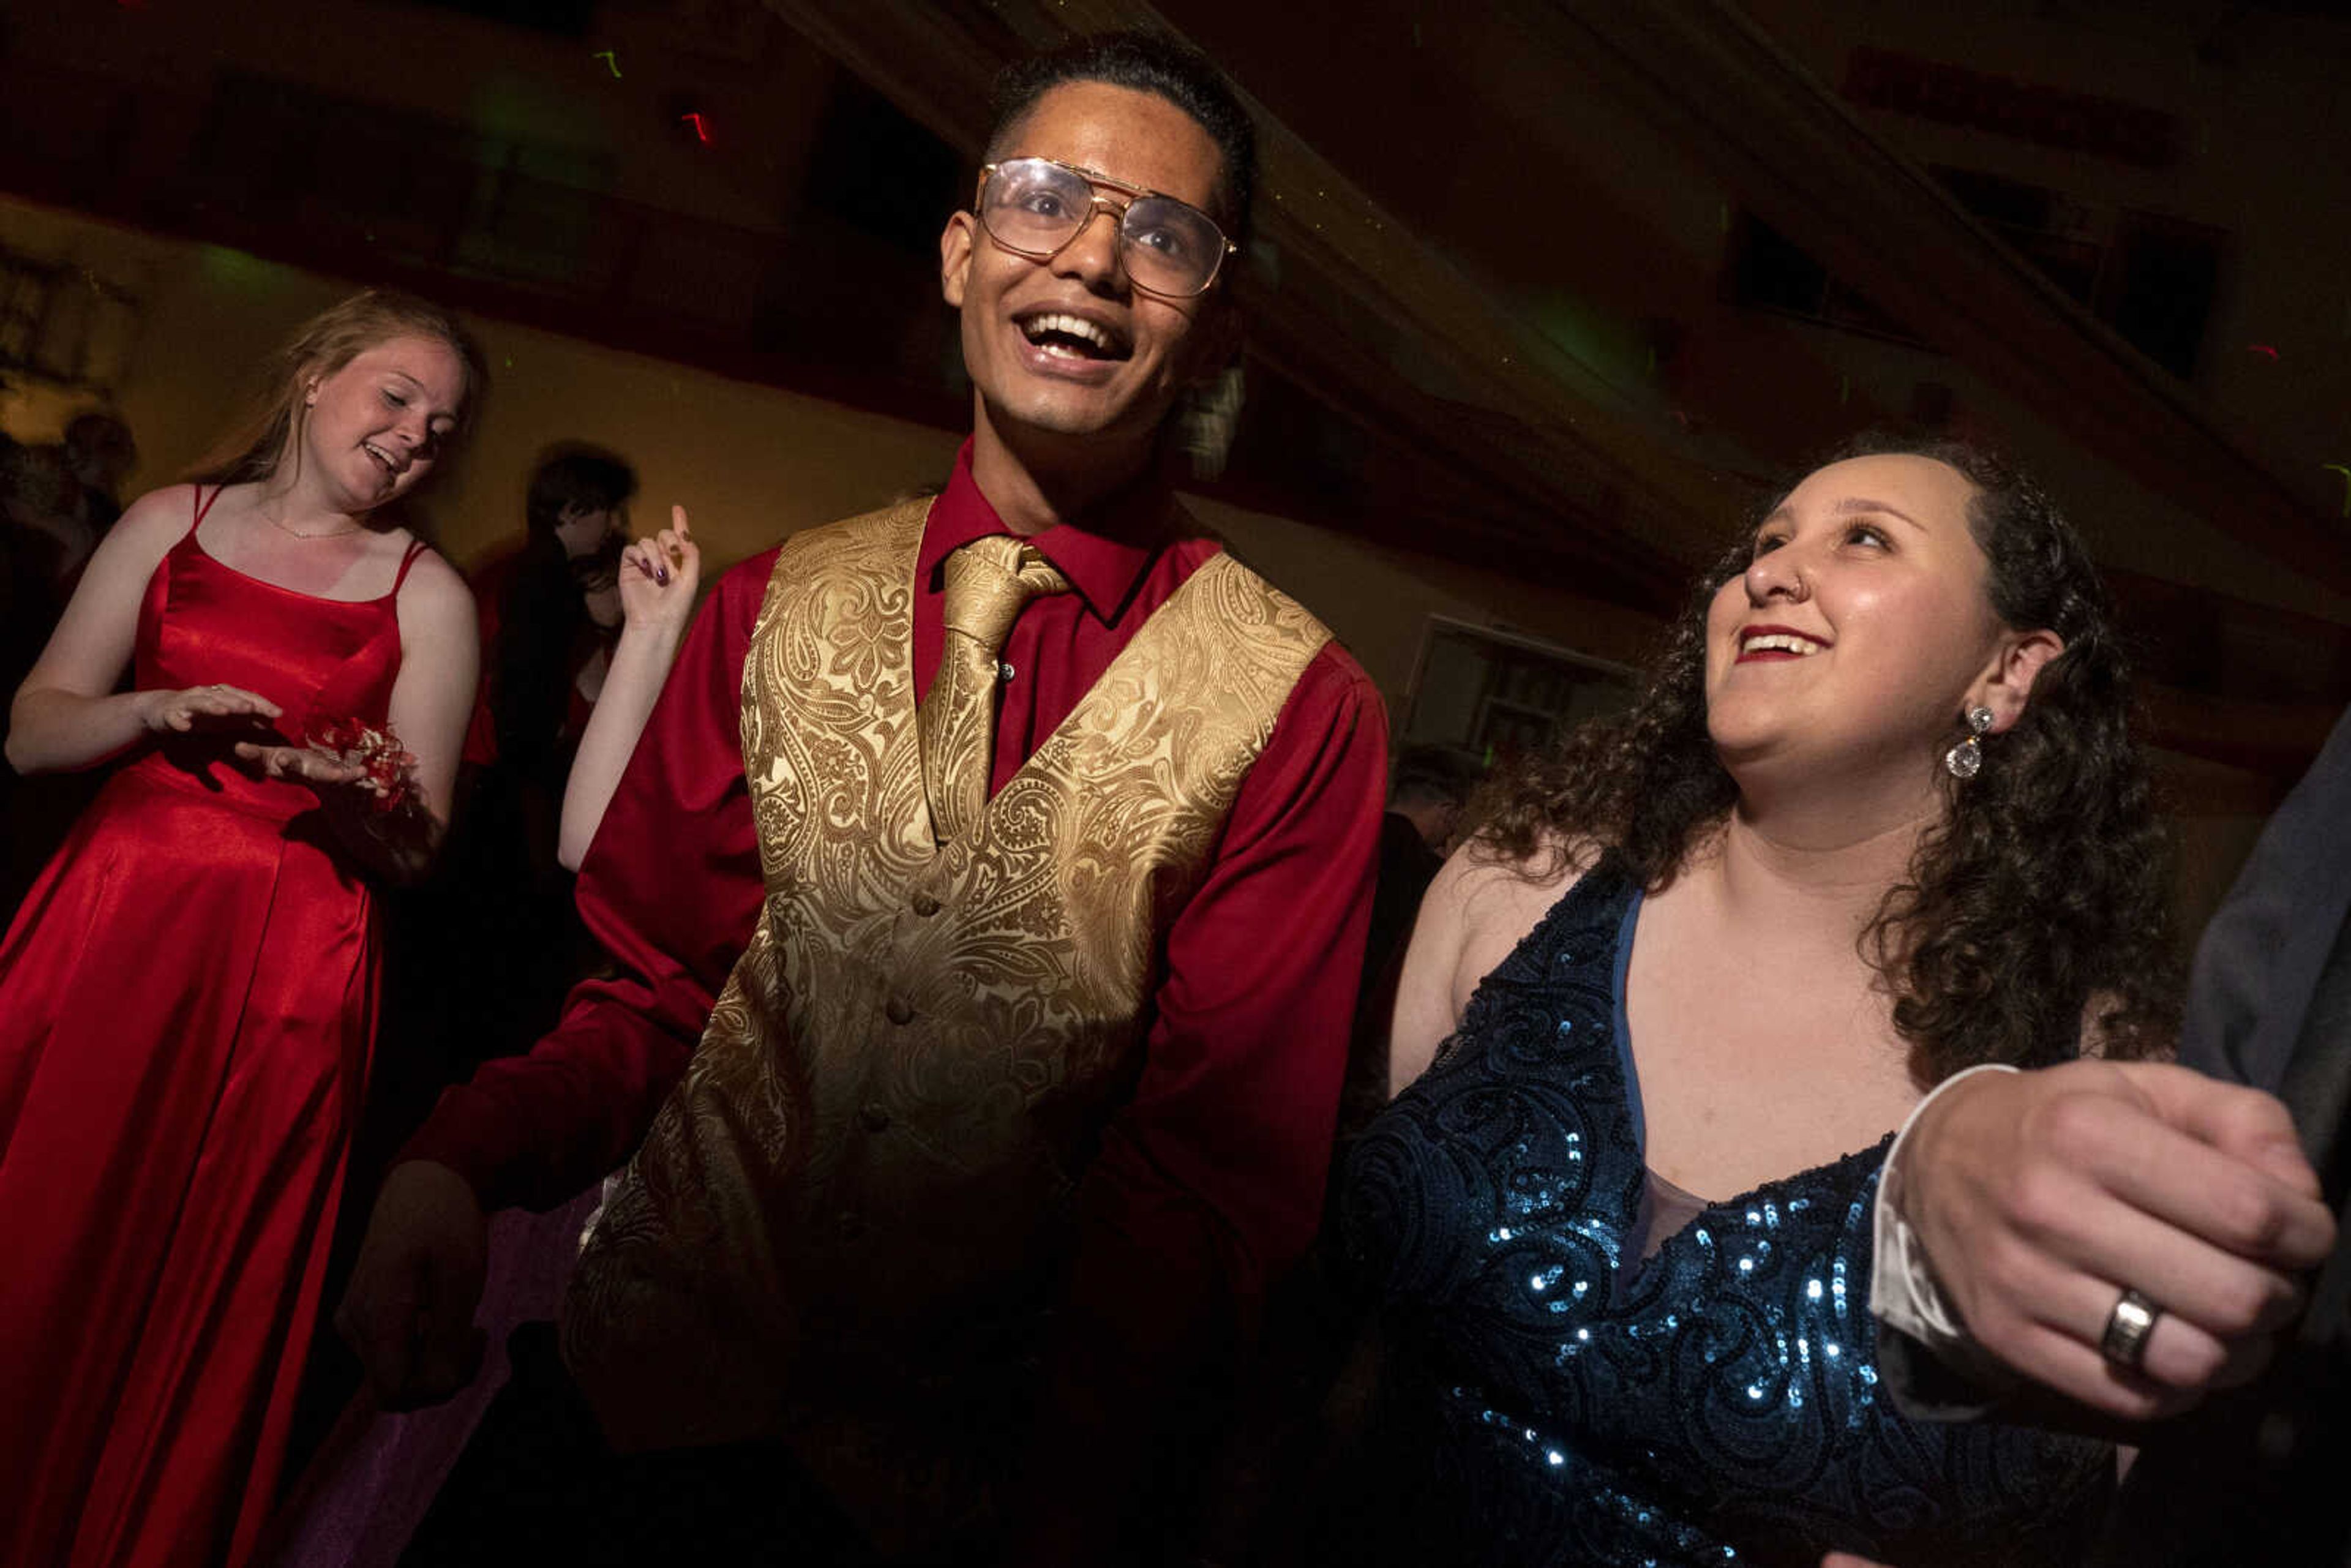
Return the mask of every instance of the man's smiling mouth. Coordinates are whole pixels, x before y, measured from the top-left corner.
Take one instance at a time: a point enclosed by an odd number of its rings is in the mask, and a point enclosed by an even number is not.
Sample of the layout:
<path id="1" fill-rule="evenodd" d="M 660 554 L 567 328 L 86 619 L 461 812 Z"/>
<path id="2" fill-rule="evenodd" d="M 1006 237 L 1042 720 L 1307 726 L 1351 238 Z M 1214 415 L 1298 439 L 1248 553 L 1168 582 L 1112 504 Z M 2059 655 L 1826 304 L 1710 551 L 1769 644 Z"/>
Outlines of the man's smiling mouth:
<path id="1" fill-rule="evenodd" d="M 1092 361 L 1121 361 L 1131 357 L 1132 346 L 1123 336 L 1104 326 L 1067 312 L 1047 311 L 1019 318 L 1016 324 L 1030 344 L 1052 354 Z"/>

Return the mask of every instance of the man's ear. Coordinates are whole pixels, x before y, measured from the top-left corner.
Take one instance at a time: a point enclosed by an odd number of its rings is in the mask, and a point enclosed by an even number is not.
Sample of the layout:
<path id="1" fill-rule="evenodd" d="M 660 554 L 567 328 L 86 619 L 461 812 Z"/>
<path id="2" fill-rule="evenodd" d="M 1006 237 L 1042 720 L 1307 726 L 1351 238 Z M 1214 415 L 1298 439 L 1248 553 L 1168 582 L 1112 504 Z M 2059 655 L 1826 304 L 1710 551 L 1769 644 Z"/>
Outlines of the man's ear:
<path id="1" fill-rule="evenodd" d="M 2044 629 L 2004 635 L 2000 649 L 1969 706 L 1987 706 L 1994 714 L 1991 733 L 2003 733 L 2014 726 L 2029 704 L 2033 685 L 2043 667 L 2064 651 L 2064 640 L 2053 631 Z"/>
<path id="2" fill-rule="evenodd" d="M 976 250 L 975 220 L 970 213 L 959 210 L 950 215 L 940 239 L 942 294 L 949 307 L 960 309 L 964 302 L 968 271 Z"/>

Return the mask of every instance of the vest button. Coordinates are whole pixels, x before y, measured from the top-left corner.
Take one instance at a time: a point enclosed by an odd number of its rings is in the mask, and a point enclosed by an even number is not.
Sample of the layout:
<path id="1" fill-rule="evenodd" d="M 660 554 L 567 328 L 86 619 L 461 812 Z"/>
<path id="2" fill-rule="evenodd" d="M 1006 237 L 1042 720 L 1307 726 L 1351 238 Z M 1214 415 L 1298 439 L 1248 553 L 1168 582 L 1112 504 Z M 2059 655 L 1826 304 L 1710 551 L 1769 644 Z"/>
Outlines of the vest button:
<path id="1" fill-rule="evenodd" d="M 861 1110 L 859 1119 L 862 1127 L 869 1133 L 878 1134 L 887 1129 L 891 1123 L 890 1112 L 880 1102 L 867 1102 Z"/>
<path id="2" fill-rule="evenodd" d="M 893 995 L 885 1003 L 883 1010 L 886 1018 L 893 1024 L 902 1025 L 909 1023 L 914 1016 L 914 1010 L 911 1003 L 904 997 Z"/>
<path id="3" fill-rule="evenodd" d="M 836 1218 L 836 1231 L 842 1240 L 853 1241 L 859 1239 L 865 1232 L 865 1223 L 862 1216 L 852 1210 L 842 1210 Z"/>
<path id="4" fill-rule="evenodd" d="M 911 907 L 917 915 L 927 918 L 937 914 L 942 906 L 938 899 L 927 893 L 918 893 L 911 899 Z"/>

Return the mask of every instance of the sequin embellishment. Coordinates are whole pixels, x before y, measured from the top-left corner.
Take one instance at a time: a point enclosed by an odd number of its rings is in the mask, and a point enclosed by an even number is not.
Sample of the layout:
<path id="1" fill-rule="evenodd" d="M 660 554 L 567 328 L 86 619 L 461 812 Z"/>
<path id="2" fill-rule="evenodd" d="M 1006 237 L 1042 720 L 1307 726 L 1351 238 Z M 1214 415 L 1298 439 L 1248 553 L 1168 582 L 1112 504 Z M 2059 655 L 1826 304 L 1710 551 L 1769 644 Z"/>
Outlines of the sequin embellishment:
<path id="1" fill-rule="evenodd" d="M 1602 862 L 1480 986 L 1455 1038 L 1356 1145 L 1340 1201 L 1348 1249 L 1426 1386 L 1411 1407 L 1436 1429 L 1403 1437 L 1407 1451 L 1427 1455 L 1458 1533 L 1413 1549 L 1428 1560 L 1492 1563 L 1683 1565 L 1816 1561 L 1831 1546 L 1892 1562 L 2067 1563 L 2110 1484 L 2107 1448 L 2011 1427 L 1914 1425 L 1880 1397 L 1867 1302 L 1871 1210 L 1884 1144 L 1711 1205 L 1643 1258 L 1646 1172 L 1619 1042 L 1618 962 L 1638 893 L 1611 861 Z"/>

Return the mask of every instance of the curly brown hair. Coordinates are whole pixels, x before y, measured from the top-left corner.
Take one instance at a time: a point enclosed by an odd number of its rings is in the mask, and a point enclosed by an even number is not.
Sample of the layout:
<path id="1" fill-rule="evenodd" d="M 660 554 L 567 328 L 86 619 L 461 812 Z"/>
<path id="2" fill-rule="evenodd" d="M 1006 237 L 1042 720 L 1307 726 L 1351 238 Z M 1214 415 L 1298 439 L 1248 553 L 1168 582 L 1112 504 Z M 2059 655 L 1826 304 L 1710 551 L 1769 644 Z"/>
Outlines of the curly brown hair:
<path id="1" fill-rule="evenodd" d="M 2086 1019 L 2102 1055 L 2142 1058 L 2167 1051 L 2176 1029 L 2179 974 L 2167 900 L 2169 857 L 2145 758 L 2132 734 L 2128 674 L 2109 595 L 2075 532 L 2037 484 L 1967 443 L 1870 433 L 1849 442 L 1826 460 L 1898 453 L 1942 462 L 1971 482 L 1969 525 L 1989 561 L 1991 607 L 2010 629 L 2055 631 L 2065 648 L 2040 671 L 2019 722 L 1984 745 L 1980 773 L 1965 784 L 1938 771 L 1949 809 L 1940 825 L 1922 835 L 1906 880 L 1889 890 L 1861 937 L 1862 951 L 1893 995 L 1892 1015 L 1922 1084 L 1976 1063 L 2051 1064 L 2079 1053 Z M 1752 547 L 1745 536 L 1700 580 L 1635 705 L 1622 716 L 1584 725 L 1557 747 L 1499 774 L 1476 801 L 1478 853 L 1541 878 L 1588 867 L 1609 851 L 1651 892 L 1663 890 L 1733 807 L 1739 789 L 1718 758 L 1706 721 L 1705 669 L 1707 611 L 1718 589 L 1747 568 Z"/>

